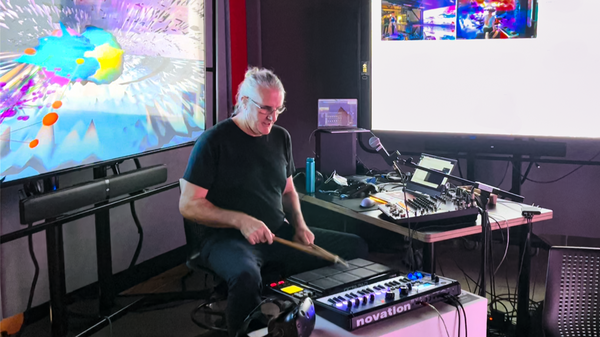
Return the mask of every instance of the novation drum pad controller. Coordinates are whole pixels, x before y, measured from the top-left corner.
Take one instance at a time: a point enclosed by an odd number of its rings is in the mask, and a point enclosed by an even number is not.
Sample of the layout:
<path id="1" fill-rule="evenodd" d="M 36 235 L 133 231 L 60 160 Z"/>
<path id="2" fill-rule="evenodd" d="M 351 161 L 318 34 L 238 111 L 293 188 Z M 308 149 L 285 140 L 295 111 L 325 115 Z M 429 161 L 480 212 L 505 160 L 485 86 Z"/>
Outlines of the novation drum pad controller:
<path id="1" fill-rule="evenodd" d="M 286 280 L 270 284 L 269 288 L 279 294 L 298 299 L 308 296 L 314 300 L 317 314 L 335 324 L 347 330 L 354 330 L 420 307 L 423 302 L 434 303 L 445 299 L 449 296 L 459 295 L 461 291 L 460 284 L 455 280 L 422 272 L 416 272 L 405 274 L 398 273 L 385 266 L 362 259 L 348 261 L 349 267 L 338 265 L 318 269 L 293 276 Z"/>

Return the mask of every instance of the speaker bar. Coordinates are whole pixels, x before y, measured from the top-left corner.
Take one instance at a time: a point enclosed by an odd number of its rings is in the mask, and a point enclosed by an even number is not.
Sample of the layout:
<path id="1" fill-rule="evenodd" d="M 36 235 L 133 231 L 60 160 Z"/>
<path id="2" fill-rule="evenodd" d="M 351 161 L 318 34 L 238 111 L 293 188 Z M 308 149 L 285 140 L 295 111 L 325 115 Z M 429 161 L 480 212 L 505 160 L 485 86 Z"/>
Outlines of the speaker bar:
<path id="1" fill-rule="evenodd" d="M 167 180 L 167 169 L 166 165 L 158 165 L 132 171 L 117 175 L 95 180 L 56 191 L 51 192 L 46 194 L 29 197 L 20 201 L 20 218 L 21 224 L 28 224 L 37 221 L 56 217 L 65 213 L 119 196 L 140 191 L 148 187 L 162 183 Z"/>

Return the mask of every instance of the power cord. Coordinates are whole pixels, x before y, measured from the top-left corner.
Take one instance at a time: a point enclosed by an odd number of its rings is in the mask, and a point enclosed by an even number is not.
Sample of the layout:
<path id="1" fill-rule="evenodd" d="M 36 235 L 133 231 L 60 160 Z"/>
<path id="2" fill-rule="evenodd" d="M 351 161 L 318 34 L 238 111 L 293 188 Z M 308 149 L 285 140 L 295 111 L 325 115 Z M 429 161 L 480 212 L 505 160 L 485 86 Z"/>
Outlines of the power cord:
<path id="1" fill-rule="evenodd" d="M 450 305 L 454 306 L 457 312 L 458 330 L 458 336 L 461 337 L 461 314 L 460 307 L 449 297 L 447 297 L 447 299 Z"/>
<path id="2" fill-rule="evenodd" d="M 136 212 L 135 206 L 135 202 L 131 200 L 130 205 L 130 210 L 135 224 L 138 232 L 139 238 L 138 243 L 131 262 L 128 268 L 132 268 L 136 263 L 139 257 L 140 252 L 143 245 L 144 233 L 143 227 L 142 227 Z M 138 158 L 134 158 L 134 162 L 137 169 L 141 169 L 142 167 Z"/>
<path id="3" fill-rule="evenodd" d="M 30 289 L 29 296 L 26 309 L 23 315 L 24 319 L 21 327 L 15 337 L 20 337 L 24 329 L 28 323 L 29 314 L 31 309 L 36 286 L 39 275 L 40 268 L 33 248 L 33 241 L 32 234 L 28 234 L 28 245 L 29 253 L 35 269 L 34 275 Z M 32 228 L 32 223 L 28 224 L 28 228 Z"/>
<path id="4" fill-rule="evenodd" d="M 459 297 L 453 296 L 454 300 L 460 307 L 462 309 L 464 321 L 465 331 L 465 337 L 468 337 L 468 328 L 467 317 L 466 312 L 464 307 L 458 298 Z"/>
<path id="5" fill-rule="evenodd" d="M 501 266 L 505 260 L 509 248 L 510 238 L 510 231 L 509 233 L 510 228 L 508 224 L 508 222 L 505 217 L 504 219 L 506 226 L 507 233 L 506 238 L 506 244 L 505 251 L 503 257 L 501 261 L 494 271 L 494 275 L 496 274 Z M 500 229 L 501 229 L 500 223 L 493 217 L 490 216 L 490 218 L 494 220 L 497 224 Z"/>
<path id="6" fill-rule="evenodd" d="M 437 308 L 436 308 L 432 305 L 426 302 L 421 302 L 422 305 L 428 306 L 435 311 L 438 315 L 438 316 L 442 322 L 444 326 L 447 336 L 450 337 L 449 330 L 448 332 L 447 326 L 444 319 L 443 318 L 441 314 L 438 310 Z"/>
<path id="7" fill-rule="evenodd" d="M 319 129 L 315 129 L 309 134 L 308 141 L 309 146 L 310 146 L 310 142 L 312 137 L 318 130 Z M 316 155 L 316 151 L 317 150 L 313 149 L 313 155 Z M 316 143 L 315 146 L 316 148 Z"/>
<path id="8" fill-rule="evenodd" d="M 511 162 L 509 161 L 507 161 L 507 165 L 506 166 L 505 171 L 501 180 L 498 184 L 494 185 L 497 186 L 501 186 L 501 185 L 504 181 L 507 175 L 509 167 Z"/>
<path id="9" fill-rule="evenodd" d="M 461 325 L 460 320 L 461 310 L 464 321 L 465 335 L 465 337 L 468 337 L 468 328 L 466 311 L 465 311 L 464 307 L 460 301 L 457 296 L 448 296 L 447 298 L 457 309 L 459 317 L 458 316 L 459 327 L 458 336 L 461 337 L 460 328 Z"/>
<path id="10" fill-rule="evenodd" d="M 526 175 L 520 174 L 523 179 L 534 183 L 543 184 L 548 184 L 552 183 L 557 182 L 565 178 L 574 173 L 586 165 L 581 164 L 583 165 L 580 165 L 576 168 L 564 175 L 558 178 L 552 180 L 546 181 L 542 181 L 534 180 L 529 178 L 528 179 Z M 588 160 L 588 162 L 590 162 L 600 155 L 600 151 Z M 517 169 L 515 168 L 513 167 L 513 169 Z"/>
<path id="11" fill-rule="evenodd" d="M 130 201 L 130 211 L 139 236 L 138 242 L 133 256 L 128 268 L 131 269 L 136 263 L 138 259 L 143 245 L 144 235 L 144 231 L 140 221 L 137 215 L 135 205 L 135 201 Z M 116 163 L 111 167 L 114 175 L 121 175 L 119 165 L 120 164 Z M 142 168 L 142 167 L 138 158 L 133 158 L 137 170 Z M 134 195 L 137 193 L 132 193 L 129 195 Z"/>
<path id="12" fill-rule="evenodd" d="M 112 322 L 109 316 L 104 316 L 104 318 L 108 321 L 109 325 L 109 336 L 113 337 L 113 329 Z"/>

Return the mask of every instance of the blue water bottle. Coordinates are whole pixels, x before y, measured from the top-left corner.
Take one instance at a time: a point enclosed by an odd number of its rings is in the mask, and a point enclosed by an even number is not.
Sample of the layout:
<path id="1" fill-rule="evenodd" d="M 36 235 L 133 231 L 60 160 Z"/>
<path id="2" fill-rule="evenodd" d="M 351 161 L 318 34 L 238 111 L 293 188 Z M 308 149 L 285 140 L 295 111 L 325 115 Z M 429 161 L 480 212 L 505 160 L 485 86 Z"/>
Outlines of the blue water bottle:
<path id="1" fill-rule="evenodd" d="M 315 192 L 315 165 L 314 158 L 308 157 L 306 163 L 306 183 L 305 187 L 307 195 L 308 194 L 314 194 Z"/>

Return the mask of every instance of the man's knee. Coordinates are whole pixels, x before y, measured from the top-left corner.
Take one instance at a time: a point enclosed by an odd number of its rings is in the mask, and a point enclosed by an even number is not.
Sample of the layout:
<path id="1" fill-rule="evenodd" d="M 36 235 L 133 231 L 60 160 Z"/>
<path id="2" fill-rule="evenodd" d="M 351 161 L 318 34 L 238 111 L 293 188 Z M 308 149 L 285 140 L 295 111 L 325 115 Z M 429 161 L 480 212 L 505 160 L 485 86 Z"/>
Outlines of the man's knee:
<path id="1" fill-rule="evenodd" d="M 347 234 L 345 238 L 347 243 L 346 246 L 349 248 L 346 254 L 346 259 L 363 258 L 367 258 L 368 254 L 368 246 L 365 240 L 359 236 L 351 234 Z"/>
<path id="2" fill-rule="evenodd" d="M 260 271 L 257 266 L 256 268 L 245 268 L 234 274 L 229 277 L 226 281 L 230 290 L 237 290 L 249 292 L 254 293 L 261 290 L 262 279 L 260 273 Z"/>
<path id="3" fill-rule="evenodd" d="M 355 258 L 367 258 L 368 254 L 368 245 L 365 240 L 360 237 L 356 236 L 355 247 Z"/>

